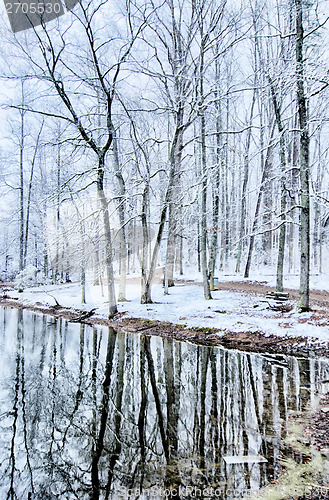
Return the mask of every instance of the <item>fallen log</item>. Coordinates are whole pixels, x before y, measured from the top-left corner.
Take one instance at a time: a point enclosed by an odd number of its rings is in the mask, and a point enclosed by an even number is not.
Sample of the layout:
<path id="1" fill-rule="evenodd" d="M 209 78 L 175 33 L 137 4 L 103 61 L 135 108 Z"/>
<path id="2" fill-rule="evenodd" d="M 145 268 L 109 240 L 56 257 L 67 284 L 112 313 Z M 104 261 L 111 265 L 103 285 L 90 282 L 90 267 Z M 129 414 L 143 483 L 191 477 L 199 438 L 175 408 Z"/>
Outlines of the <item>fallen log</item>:
<path id="1" fill-rule="evenodd" d="M 283 292 L 276 292 L 270 291 L 266 293 L 266 298 L 271 299 L 278 301 L 287 301 L 289 298 L 289 293 Z"/>
<path id="2" fill-rule="evenodd" d="M 71 319 L 70 322 L 74 322 L 76 323 L 81 322 L 87 319 L 93 315 L 97 309 L 98 308 L 95 308 L 82 314 L 76 318 Z"/>
<path id="3" fill-rule="evenodd" d="M 271 304 L 270 302 L 266 301 L 270 309 L 274 311 L 283 312 L 289 312 L 293 309 L 293 305 L 291 303 L 285 302 L 287 303 L 281 302 L 273 303 Z"/>

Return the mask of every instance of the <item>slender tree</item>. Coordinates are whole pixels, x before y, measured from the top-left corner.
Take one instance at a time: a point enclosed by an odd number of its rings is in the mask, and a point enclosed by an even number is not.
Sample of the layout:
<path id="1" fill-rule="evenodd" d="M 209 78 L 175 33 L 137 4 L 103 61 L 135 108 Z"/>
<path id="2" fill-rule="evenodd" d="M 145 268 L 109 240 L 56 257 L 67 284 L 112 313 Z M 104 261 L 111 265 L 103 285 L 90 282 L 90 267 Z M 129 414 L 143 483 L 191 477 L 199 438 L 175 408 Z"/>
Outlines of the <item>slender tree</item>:
<path id="1" fill-rule="evenodd" d="M 301 246 L 300 253 L 300 285 L 298 307 L 303 311 L 309 310 L 309 284 L 310 262 L 310 198 L 309 175 L 309 151 L 310 143 L 308 127 L 307 106 L 305 91 L 304 62 L 304 51 L 303 53 L 304 41 L 303 10 L 302 0 L 295 0 L 296 24 L 296 67 L 297 89 L 297 99 L 300 134 L 300 160 L 299 164 L 301 191 L 300 241 Z"/>

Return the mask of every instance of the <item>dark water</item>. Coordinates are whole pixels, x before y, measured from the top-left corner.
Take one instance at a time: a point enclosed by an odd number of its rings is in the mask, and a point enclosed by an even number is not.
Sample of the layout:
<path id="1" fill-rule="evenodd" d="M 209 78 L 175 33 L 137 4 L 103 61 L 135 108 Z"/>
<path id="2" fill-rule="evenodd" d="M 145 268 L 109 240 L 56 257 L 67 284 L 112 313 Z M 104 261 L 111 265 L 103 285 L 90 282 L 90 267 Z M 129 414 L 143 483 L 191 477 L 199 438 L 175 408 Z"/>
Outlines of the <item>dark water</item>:
<path id="1" fill-rule="evenodd" d="M 0 499 L 7 499 L 134 499 L 191 498 L 225 499 L 247 497 L 280 474 L 279 457 L 292 452 L 281 447 L 281 439 L 285 437 L 289 412 L 301 410 L 329 385 L 317 382 L 329 378 L 329 360 L 251 354 L 192 345 L 159 338 L 117 333 L 112 329 L 81 326 L 24 311 L 0 309 L 0 399 Z M 225 465 L 223 455 L 263 455 L 269 463 Z"/>

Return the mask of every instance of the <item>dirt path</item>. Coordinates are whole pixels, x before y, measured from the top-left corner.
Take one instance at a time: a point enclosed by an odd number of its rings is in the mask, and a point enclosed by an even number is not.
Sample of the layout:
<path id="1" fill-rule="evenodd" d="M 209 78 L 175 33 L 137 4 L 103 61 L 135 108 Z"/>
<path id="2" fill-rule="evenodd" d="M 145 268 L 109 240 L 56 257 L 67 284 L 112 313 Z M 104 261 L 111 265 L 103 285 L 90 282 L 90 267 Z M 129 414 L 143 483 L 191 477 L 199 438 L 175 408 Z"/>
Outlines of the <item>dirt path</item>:
<path id="1" fill-rule="evenodd" d="M 245 292 L 249 294 L 258 295 L 264 296 L 267 291 L 275 291 L 275 287 L 270 286 L 265 283 L 260 282 L 242 281 L 238 282 L 234 281 L 225 281 L 219 283 L 219 290 L 224 290 L 240 292 Z M 310 290 L 310 298 L 311 306 L 315 305 L 318 307 L 329 307 L 329 292 L 322 290 Z M 289 293 L 289 297 L 294 300 L 298 300 L 299 292 L 298 290 L 294 289 L 285 288 L 284 291 Z M 202 283 L 200 282 L 177 280 L 176 283 L 183 283 L 189 285 L 198 285 L 202 286 Z"/>
<path id="2" fill-rule="evenodd" d="M 267 285 L 266 282 L 248 281 L 250 280 L 242 281 L 225 281 L 221 282 L 219 279 L 219 290 L 224 290 L 242 292 L 246 292 L 255 295 L 265 295 L 267 291 L 275 291 L 275 287 Z M 324 290 L 310 290 L 310 297 L 311 307 L 315 305 L 317 307 L 329 307 L 329 292 Z M 161 284 L 163 281 L 164 268 L 156 268 L 154 282 L 156 284 Z M 285 288 L 284 291 L 289 293 L 290 298 L 297 301 L 299 296 L 299 291 L 296 289 Z M 190 280 L 175 280 L 175 283 L 179 284 L 196 285 L 202 286 L 201 282 Z M 140 278 L 128 278 L 126 283 L 140 284 Z"/>

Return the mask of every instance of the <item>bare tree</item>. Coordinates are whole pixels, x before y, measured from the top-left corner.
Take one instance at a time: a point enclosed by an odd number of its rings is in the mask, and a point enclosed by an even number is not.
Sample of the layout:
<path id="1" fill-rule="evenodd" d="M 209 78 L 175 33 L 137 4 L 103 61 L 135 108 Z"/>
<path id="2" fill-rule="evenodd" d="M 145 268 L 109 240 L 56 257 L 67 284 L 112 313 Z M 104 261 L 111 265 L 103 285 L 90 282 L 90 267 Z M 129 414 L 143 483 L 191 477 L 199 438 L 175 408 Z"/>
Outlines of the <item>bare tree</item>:
<path id="1" fill-rule="evenodd" d="M 30 55 L 31 49 L 20 43 L 21 51 L 34 71 L 30 76 L 48 82 L 50 91 L 57 96 L 62 104 L 59 112 L 32 108 L 30 111 L 61 119 L 73 126 L 79 134 L 76 141 L 79 145 L 91 150 L 96 158 L 95 183 L 103 215 L 103 226 L 106 242 L 105 256 L 109 302 L 109 318 L 117 312 L 114 284 L 110 218 L 105 186 L 106 158 L 113 141 L 113 104 L 120 73 L 130 53 L 135 42 L 145 25 L 147 7 L 135 8 L 131 2 L 127 3 L 126 22 L 128 36 L 122 40 L 112 37 L 107 32 L 100 38 L 98 34 L 98 21 L 96 15 L 102 10 L 105 15 L 109 7 L 107 2 L 92 1 L 85 6 L 81 4 L 75 16 L 75 21 L 66 29 L 59 31 L 42 26 L 42 31 L 34 30 L 35 45 L 39 50 L 41 57 Z M 75 29 L 82 39 L 79 43 L 79 50 L 72 46 L 72 34 Z M 95 113 L 96 102 L 101 95 L 102 108 Z M 102 128 L 97 127 L 98 113 L 102 116 Z M 113 51 L 119 54 L 116 61 L 108 55 Z M 85 63 L 81 62 L 81 50 L 85 53 Z M 26 107 L 22 106 L 19 108 L 26 111 Z"/>

